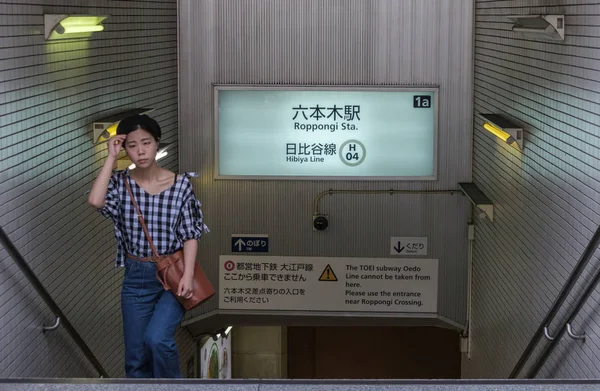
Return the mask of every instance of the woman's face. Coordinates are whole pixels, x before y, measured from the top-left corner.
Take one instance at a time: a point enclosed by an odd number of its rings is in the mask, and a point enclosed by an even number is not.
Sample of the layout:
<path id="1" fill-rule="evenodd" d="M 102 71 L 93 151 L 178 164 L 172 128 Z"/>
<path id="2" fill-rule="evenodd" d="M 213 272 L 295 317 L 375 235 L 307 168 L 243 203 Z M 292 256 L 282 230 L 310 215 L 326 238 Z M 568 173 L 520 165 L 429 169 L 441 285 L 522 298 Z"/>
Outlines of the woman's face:
<path id="1" fill-rule="evenodd" d="M 146 168 L 154 164 L 157 152 L 157 143 L 152 134 L 143 129 L 139 129 L 128 133 L 125 142 L 125 149 L 132 162 L 139 168 Z"/>

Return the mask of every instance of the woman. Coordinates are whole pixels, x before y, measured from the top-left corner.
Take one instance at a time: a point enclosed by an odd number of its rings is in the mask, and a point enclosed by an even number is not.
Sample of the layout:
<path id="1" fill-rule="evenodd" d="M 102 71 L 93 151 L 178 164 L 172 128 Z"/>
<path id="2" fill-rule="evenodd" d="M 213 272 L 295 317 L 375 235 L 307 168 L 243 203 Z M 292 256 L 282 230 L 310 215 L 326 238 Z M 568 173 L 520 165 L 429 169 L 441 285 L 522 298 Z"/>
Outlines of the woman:
<path id="1" fill-rule="evenodd" d="M 117 134 L 108 141 L 108 156 L 90 192 L 89 203 L 114 222 L 117 245 L 116 266 L 125 266 L 125 271 L 121 294 L 125 352 L 125 369 L 127 377 L 180 378 L 181 374 L 177 349 L 175 342 L 175 331 L 182 319 L 184 311 L 174 294 L 189 298 L 192 293 L 192 282 L 198 241 L 208 229 L 204 224 L 200 204 L 193 191 L 188 174 L 179 176 L 158 166 L 155 159 L 161 134 L 159 123 L 145 115 L 136 115 L 119 122 Z M 139 221 L 124 181 L 128 181 L 157 251 L 161 255 L 171 254 L 183 248 L 185 268 L 177 292 L 166 291 L 156 276 L 156 264 L 151 260 L 152 250 Z M 115 163 L 122 146 L 135 166 L 134 170 L 112 171 Z"/>

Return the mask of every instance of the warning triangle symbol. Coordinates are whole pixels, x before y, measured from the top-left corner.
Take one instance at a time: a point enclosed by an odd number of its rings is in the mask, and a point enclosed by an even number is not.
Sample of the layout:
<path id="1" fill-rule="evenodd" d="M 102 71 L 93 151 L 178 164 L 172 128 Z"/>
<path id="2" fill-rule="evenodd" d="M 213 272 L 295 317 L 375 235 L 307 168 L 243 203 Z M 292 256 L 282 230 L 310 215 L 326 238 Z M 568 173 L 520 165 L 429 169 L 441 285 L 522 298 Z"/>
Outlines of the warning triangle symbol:
<path id="1" fill-rule="evenodd" d="M 338 281 L 338 280 L 330 265 L 327 265 L 323 272 L 322 273 L 319 279 L 319 281 Z"/>

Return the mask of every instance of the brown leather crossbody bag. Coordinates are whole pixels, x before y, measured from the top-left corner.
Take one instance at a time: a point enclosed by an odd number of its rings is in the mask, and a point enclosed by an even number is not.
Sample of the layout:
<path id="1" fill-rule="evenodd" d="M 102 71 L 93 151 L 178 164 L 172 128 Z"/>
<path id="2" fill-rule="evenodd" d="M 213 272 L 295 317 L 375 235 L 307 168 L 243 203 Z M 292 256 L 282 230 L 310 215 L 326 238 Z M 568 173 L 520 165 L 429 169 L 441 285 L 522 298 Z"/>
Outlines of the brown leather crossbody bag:
<path id="1" fill-rule="evenodd" d="M 149 233 L 140 210 L 136 202 L 126 175 L 124 175 L 124 182 L 138 216 L 139 221 L 153 252 L 153 260 L 156 264 L 157 269 L 156 276 L 163 286 L 165 290 L 171 290 L 177 299 L 187 311 L 192 309 L 201 304 L 210 298 L 215 294 L 214 288 L 208 279 L 204 271 L 198 262 L 194 261 L 194 272 L 192 289 L 193 291 L 191 298 L 185 298 L 177 295 L 180 281 L 183 275 L 185 266 L 183 250 L 180 250 L 173 254 L 165 255 L 159 255 L 156 250 Z"/>

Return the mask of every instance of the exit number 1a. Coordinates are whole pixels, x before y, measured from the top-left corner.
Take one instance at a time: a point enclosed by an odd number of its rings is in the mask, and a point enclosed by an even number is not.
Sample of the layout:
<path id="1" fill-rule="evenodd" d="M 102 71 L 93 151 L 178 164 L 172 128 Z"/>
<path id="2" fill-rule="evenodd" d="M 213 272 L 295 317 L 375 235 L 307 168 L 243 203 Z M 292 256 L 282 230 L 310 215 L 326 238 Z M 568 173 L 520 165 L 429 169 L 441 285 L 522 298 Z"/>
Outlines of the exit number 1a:
<path id="1" fill-rule="evenodd" d="M 413 98 L 413 107 L 416 108 L 430 108 L 431 106 L 431 96 L 427 95 L 415 95 Z"/>

